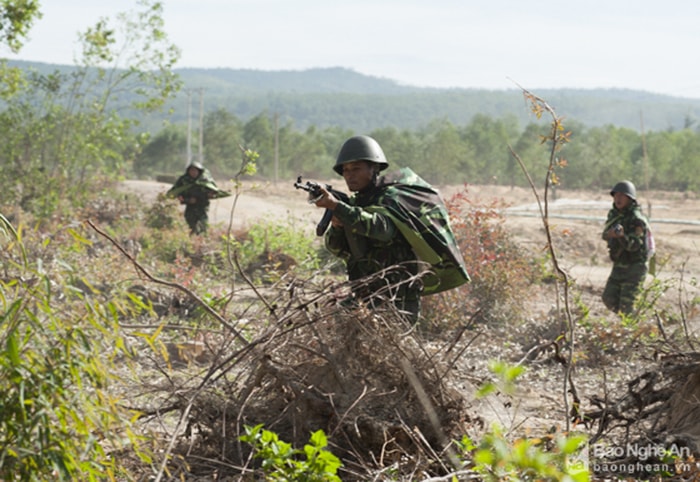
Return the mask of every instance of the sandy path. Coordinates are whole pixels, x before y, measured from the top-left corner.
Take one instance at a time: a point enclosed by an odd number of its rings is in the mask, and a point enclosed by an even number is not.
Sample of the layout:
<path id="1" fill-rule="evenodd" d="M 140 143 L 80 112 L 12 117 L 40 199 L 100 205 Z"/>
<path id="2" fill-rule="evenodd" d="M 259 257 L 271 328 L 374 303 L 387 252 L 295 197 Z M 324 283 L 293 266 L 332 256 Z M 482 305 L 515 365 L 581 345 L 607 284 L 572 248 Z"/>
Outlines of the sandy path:
<path id="1" fill-rule="evenodd" d="M 279 184 L 275 186 L 269 183 L 245 183 L 237 194 L 226 198 L 213 200 L 209 212 L 211 224 L 222 223 L 228 224 L 232 218 L 234 228 L 240 229 L 265 219 L 273 221 L 291 220 L 296 223 L 297 221 L 309 226 L 310 231 L 315 228 L 315 223 L 322 215 L 322 210 L 308 204 L 306 200 L 306 193 L 296 190 L 290 181 L 289 186 Z M 125 192 L 136 194 L 146 203 L 154 202 L 159 194 L 165 193 L 172 185 L 151 181 L 129 180 L 122 182 L 121 189 Z M 225 183 L 219 183 L 222 188 L 234 192 L 233 188 Z"/>
<path id="2" fill-rule="evenodd" d="M 561 255 L 560 264 L 578 284 L 602 289 L 611 267 L 604 243 L 599 237 L 604 218 L 611 205 L 608 193 L 567 192 L 565 197 L 550 202 L 550 226 L 555 238 L 555 244 Z M 643 201 L 645 211 L 653 210 L 652 222 L 659 256 L 668 259 L 660 274 L 665 279 L 678 279 L 682 276 L 688 288 L 697 293 L 694 281 L 700 274 L 700 221 L 697 214 L 700 210 L 700 201 L 679 193 L 650 193 L 648 199 Z M 322 215 L 322 211 L 307 203 L 305 193 L 294 188 L 291 181 L 279 184 L 245 181 L 236 196 L 214 200 L 209 211 L 212 223 L 228 223 L 232 219 L 234 229 L 242 229 L 261 220 L 290 222 L 305 229 L 313 236 L 316 224 Z M 527 247 L 540 250 L 546 245 L 546 238 L 531 191 L 500 186 L 468 186 L 469 198 L 500 199 L 509 207 L 506 212 L 508 227 L 518 241 Z M 146 203 L 155 201 L 156 197 L 170 188 L 170 184 L 149 181 L 129 180 L 120 184 L 123 191 L 137 194 Z M 447 198 L 464 187 L 441 188 L 442 195 Z M 233 186 L 219 183 L 222 188 L 233 191 Z"/>

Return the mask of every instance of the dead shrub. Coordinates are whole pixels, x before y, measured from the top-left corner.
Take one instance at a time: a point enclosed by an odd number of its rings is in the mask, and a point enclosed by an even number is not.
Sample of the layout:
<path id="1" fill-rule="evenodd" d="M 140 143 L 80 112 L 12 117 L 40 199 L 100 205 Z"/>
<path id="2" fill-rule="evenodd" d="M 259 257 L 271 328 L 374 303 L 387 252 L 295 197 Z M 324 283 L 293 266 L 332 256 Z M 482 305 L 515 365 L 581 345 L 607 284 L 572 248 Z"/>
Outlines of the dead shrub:
<path id="1" fill-rule="evenodd" d="M 615 446 L 628 448 L 622 451 L 623 458 L 608 458 L 596 461 L 602 466 L 623 463 L 635 468 L 635 472 L 628 475 L 644 479 L 660 475 L 648 472 L 648 468 L 667 463 L 675 474 L 665 474 L 662 480 L 697 480 L 698 468 L 695 461 L 700 451 L 700 404 L 698 384 L 700 380 L 700 354 L 693 352 L 684 354 L 675 354 L 664 357 L 653 367 L 626 383 L 627 387 L 610 397 L 592 396 L 590 402 L 596 408 L 587 412 L 586 419 L 592 426 L 597 425 L 597 429 L 590 441 L 591 445 L 608 442 Z M 654 448 L 651 453 L 631 451 L 629 447 Z M 664 448 L 671 457 L 667 460 L 659 457 Z"/>
<path id="2" fill-rule="evenodd" d="M 183 439 L 179 450 L 189 463 L 191 474 L 211 473 L 211 464 L 197 461 L 219 460 L 219 474 L 225 474 L 225 467 L 240 467 L 232 474 L 253 470 L 249 449 L 237 440 L 247 427 L 261 424 L 295 446 L 302 447 L 313 431 L 322 430 L 328 435 L 329 449 L 344 461 L 343 480 L 365 480 L 366 474 L 398 463 L 410 473 L 435 474 L 449 472 L 443 455 L 452 441 L 469 432 L 473 422 L 467 411 L 467 399 L 453 387 L 449 350 L 429 349 L 425 340 L 393 310 L 347 309 L 336 304 L 335 287 L 311 288 L 308 283 L 294 280 L 294 288 L 267 305 L 276 307 L 277 319 L 273 323 L 249 321 L 246 330 L 258 329 L 249 346 L 232 353 L 230 346 L 216 357 L 217 382 L 193 399 L 189 416 L 188 440 Z M 179 387 L 172 395 L 184 402 L 192 394 Z M 282 300 L 294 293 L 283 307 Z"/>

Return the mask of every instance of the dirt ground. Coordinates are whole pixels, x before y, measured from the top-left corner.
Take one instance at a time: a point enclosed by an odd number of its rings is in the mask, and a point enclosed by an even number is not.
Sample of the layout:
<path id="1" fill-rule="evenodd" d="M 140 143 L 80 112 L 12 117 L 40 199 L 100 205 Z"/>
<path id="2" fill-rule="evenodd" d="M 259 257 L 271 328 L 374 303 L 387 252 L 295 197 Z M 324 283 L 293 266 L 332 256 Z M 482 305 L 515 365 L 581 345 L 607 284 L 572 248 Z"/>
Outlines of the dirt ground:
<path id="1" fill-rule="evenodd" d="M 595 192 L 559 190 L 555 196 L 548 192 L 548 212 L 550 229 L 560 265 L 590 308 L 592 316 L 610 316 L 599 298 L 611 268 L 606 247 L 600 236 L 605 218 L 613 203 L 608 191 Z M 645 213 L 650 218 L 656 244 L 657 260 L 657 277 L 673 286 L 667 293 L 667 303 L 674 304 L 681 294 L 689 299 L 700 296 L 700 290 L 696 281 L 700 276 L 700 197 L 695 193 L 653 192 L 639 191 L 638 197 Z M 291 223 L 308 230 L 310 236 L 314 236 L 315 227 L 322 214 L 321 210 L 308 203 L 306 193 L 293 187 L 293 179 L 285 183 L 278 183 L 246 181 L 236 190 L 225 182 L 218 182 L 221 187 L 235 193 L 230 197 L 214 200 L 210 209 L 210 219 L 212 223 L 232 224 L 234 229 L 244 228 L 263 219 Z M 545 205 L 542 192 L 537 192 L 537 198 L 531 189 L 496 186 L 463 186 L 437 186 L 445 200 L 466 189 L 468 197 L 486 204 L 497 200 L 504 207 L 507 226 L 517 242 L 532 251 L 545 250 L 547 242 L 540 211 Z M 124 191 L 138 194 L 146 203 L 154 201 L 158 195 L 167 191 L 171 185 L 150 181 L 125 181 L 121 187 Z M 341 179 L 325 180 L 316 181 L 332 183 L 335 188 L 341 190 L 345 187 Z M 690 319 L 690 325 L 700 333 L 700 315 Z M 551 305 L 551 300 L 545 299 L 539 303 L 539 308 L 544 311 Z"/>
<path id="2" fill-rule="evenodd" d="M 606 215 L 613 201 L 607 192 L 561 191 L 553 199 L 550 192 L 548 201 L 550 225 L 562 266 L 577 283 L 601 290 L 610 269 L 604 242 L 600 238 L 600 232 Z M 689 282 L 700 274 L 700 199 L 693 193 L 639 192 L 639 199 L 644 211 L 650 218 L 655 238 L 659 262 L 659 277 L 682 277 Z M 210 211 L 211 222 L 227 224 L 232 221 L 234 228 L 243 228 L 262 219 L 277 220 L 291 220 L 312 232 L 322 212 L 306 202 L 306 193 L 295 189 L 291 181 L 287 183 L 245 182 L 234 196 L 213 201 Z M 440 186 L 440 191 L 445 199 L 466 189 L 470 198 L 487 201 L 498 200 L 503 202 L 509 229 L 520 243 L 532 249 L 541 249 L 547 244 L 536 196 L 529 189 L 498 186 Z M 125 191 L 136 193 L 146 202 L 152 202 L 158 194 L 166 192 L 170 185 L 151 181 L 125 181 L 122 186 Z M 329 181 L 342 191 L 342 180 Z M 222 181 L 221 187 L 233 190 Z M 544 199 L 540 198 L 540 203 L 544 207 Z"/>
<path id="3" fill-rule="evenodd" d="M 559 262 L 594 319 L 607 319 L 611 325 L 619 322 L 615 315 L 608 312 L 599 299 L 611 267 L 605 245 L 600 236 L 605 217 L 613 201 L 608 192 L 558 191 L 548 202 L 549 223 Z M 639 192 L 639 199 L 645 213 L 650 217 L 656 243 L 658 263 L 657 277 L 673 285 L 662 302 L 675 306 L 681 296 L 691 299 L 700 296 L 695 280 L 700 274 L 700 218 L 700 199 L 693 193 Z M 474 402 L 472 409 L 486 420 L 498 422 L 503 426 L 536 432 L 561 424 L 566 418 L 562 401 L 562 367 L 550 362 L 541 360 L 530 363 L 530 368 L 522 378 L 517 399 L 494 397 Z M 322 212 L 306 202 L 306 193 L 295 189 L 291 181 L 279 184 L 247 182 L 231 197 L 215 200 L 209 210 L 212 223 L 233 224 L 234 229 L 244 228 L 263 219 L 293 223 L 307 230 L 311 237 Z M 469 392 L 488 375 L 488 360 L 505 359 L 511 362 L 523 361 L 530 347 L 546 334 L 536 332 L 543 326 L 553 306 L 552 293 L 532 293 L 533 312 L 524 327 L 506 327 L 475 335 L 473 344 L 460 362 L 455 382 L 459 390 Z M 517 242 L 532 251 L 543 250 L 547 243 L 536 197 L 530 189 L 496 186 L 438 186 L 445 199 L 466 189 L 470 200 L 502 201 L 507 226 Z M 574 379 L 582 399 L 598 395 L 616 385 L 624 391 L 626 382 L 637 376 L 648 366 L 643 348 L 624 338 L 601 358 L 593 360 L 593 353 L 583 355 L 586 360 L 577 370 Z M 125 181 L 121 187 L 125 192 L 137 193 L 148 204 L 171 185 L 148 181 Z M 700 314 L 687 312 L 690 334 L 700 334 Z M 330 181 L 341 191 L 342 181 Z M 223 182 L 220 187 L 232 189 Z"/>

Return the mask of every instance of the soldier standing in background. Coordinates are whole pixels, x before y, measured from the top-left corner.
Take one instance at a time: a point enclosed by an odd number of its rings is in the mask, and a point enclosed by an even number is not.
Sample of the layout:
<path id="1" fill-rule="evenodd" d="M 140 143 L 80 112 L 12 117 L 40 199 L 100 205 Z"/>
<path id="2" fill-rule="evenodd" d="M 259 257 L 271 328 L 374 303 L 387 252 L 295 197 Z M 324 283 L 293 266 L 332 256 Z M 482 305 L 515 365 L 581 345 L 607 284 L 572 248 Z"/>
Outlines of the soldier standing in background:
<path id="1" fill-rule="evenodd" d="M 621 181 L 616 184 L 609 193 L 613 196 L 613 207 L 608 213 L 607 219 L 602 235 L 603 240 L 607 241 L 610 258 L 613 262 L 613 266 L 602 295 L 602 299 L 607 308 L 615 312 L 620 312 L 627 315 L 632 313 L 636 298 L 640 291 L 648 271 L 648 252 L 650 248 L 647 244 L 649 225 L 637 202 L 635 185 L 629 181 Z"/>
<path id="2" fill-rule="evenodd" d="M 190 234 L 205 234 L 208 228 L 208 211 L 211 199 L 219 196 L 220 191 L 217 186 L 208 170 L 199 162 L 193 161 L 187 167 L 185 173 L 178 178 L 166 195 L 178 199 L 180 203 L 185 205 L 184 217 L 190 229 Z"/>

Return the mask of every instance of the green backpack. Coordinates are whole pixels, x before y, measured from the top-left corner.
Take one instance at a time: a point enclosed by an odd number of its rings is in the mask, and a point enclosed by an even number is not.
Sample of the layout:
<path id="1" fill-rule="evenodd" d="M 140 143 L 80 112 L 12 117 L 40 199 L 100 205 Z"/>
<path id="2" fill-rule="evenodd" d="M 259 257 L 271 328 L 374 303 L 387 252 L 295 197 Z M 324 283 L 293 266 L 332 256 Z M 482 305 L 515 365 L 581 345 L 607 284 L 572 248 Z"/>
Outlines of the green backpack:
<path id="1" fill-rule="evenodd" d="M 425 274 L 423 295 L 429 295 L 452 289 L 470 281 L 463 258 L 452 231 L 446 206 L 436 190 L 409 168 L 403 168 L 398 171 L 383 176 L 379 181 L 379 186 L 387 186 L 387 191 L 396 190 L 390 194 L 398 200 L 398 207 L 374 206 L 364 208 L 371 212 L 379 212 L 391 218 L 413 249 L 419 259 L 431 265 L 430 273 Z"/>

